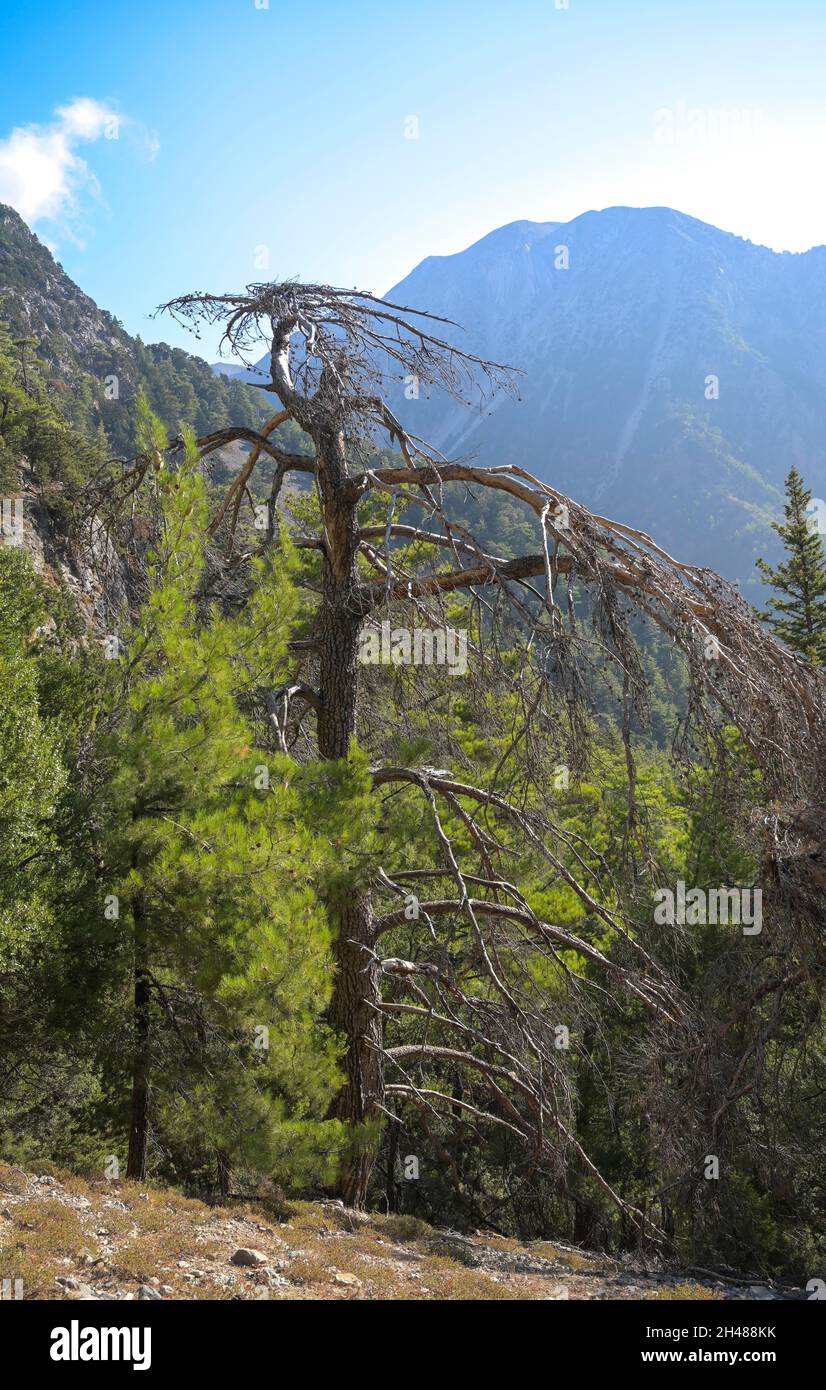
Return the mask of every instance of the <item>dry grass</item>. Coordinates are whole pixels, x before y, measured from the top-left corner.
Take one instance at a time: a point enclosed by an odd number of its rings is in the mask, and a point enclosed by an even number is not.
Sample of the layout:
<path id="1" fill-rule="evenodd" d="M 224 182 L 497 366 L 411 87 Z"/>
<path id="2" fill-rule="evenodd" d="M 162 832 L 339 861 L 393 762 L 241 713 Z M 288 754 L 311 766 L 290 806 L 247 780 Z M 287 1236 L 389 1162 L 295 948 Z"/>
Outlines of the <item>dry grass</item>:
<path id="1" fill-rule="evenodd" d="M 549 1261 L 549 1273 L 524 1273 L 496 1267 L 492 1253 L 488 1268 L 478 1268 L 473 1251 L 413 1215 L 359 1215 L 330 1203 L 286 1202 L 278 1192 L 266 1192 L 263 1200 L 214 1207 L 153 1184 L 114 1182 L 51 1171 L 52 1183 L 33 1180 L 12 1164 L 0 1167 L 0 1278 L 23 1281 L 25 1298 L 56 1299 L 68 1296 L 56 1278 L 69 1276 L 99 1292 L 137 1295 L 138 1285 L 149 1282 L 167 1287 L 163 1297 L 220 1301 L 225 1299 L 518 1301 L 560 1298 L 631 1298 L 604 1273 L 608 1260 L 559 1249 L 551 1242 L 523 1243 L 488 1232 L 472 1242 L 501 1257 L 527 1255 Z M 719 1298 L 721 1293 L 695 1284 L 656 1285 L 640 1276 L 635 1298 L 707 1300 Z M 242 1245 L 262 1250 L 267 1263 L 262 1268 L 233 1266 L 230 1256 Z"/>
<path id="2" fill-rule="evenodd" d="M 77 1213 L 60 1202 L 30 1200 L 14 1205 L 11 1218 L 0 1232 L 0 1279 L 22 1280 L 25 1298 L 44 1298 L 56 1296 L 55 1275 L 61 1271 L 63 1260 L 82 1244 L 83 1232 Z"/>
<path id="3" fill-rule="evenodd" d="M 298 1258 L 291 1260 L 285 1273 L 291 1282 L 301 1284 L 318 1284 L 331 1283 L 330 1257 L 318 1252 L 303 1251 Z"/>
<path id="4" fill-rule="evenodd" d="M 401 1214 L 384 1216 L 374 1215 L 371 1220 L 371 1226 L 379 1232 L 384 1239 L 407 1245 L 425 1243 L 433 1236 L 433 1229 L 418 1217 Z"/>
<path id="5" fill-rule="evenodd" d="M 112 1262 L 112 1268 L 123 1277 L 145 1283 L 161 1271 L 174 1270 L 180 1260 L 194 1259 L 204 1262 L 219 1257 L 222 1252 L 220 1246 L 210 1246 L 199 1242 L 193 1237 L 183 1238 L 180 1231 L 172 1229 L 164 1231 L 155 1230 L 141 1234 L 131 1240 L 118 1251 Z"/>
<path id="6" fill-rule="evenodd" d="M 647 1300 L 666 1300 L 697 1301 L 718 1300 L 722 1299 L 722 1294 L 718 1291 L 693 1283 L 683 1283 L 675 1286 L 662 1286 L 652 1291 L 647 1292 L 644 1296 Z"/>
<path id="7" fill-rule="evenodd" d="M 586 1270 L 593 1267 L 594 1259 L 569 1250 L 561 1250 L 551 1242 L 533 1242 L 530 1247 L 530 1253 L 548 1261 L 559 1264 L 574 1272 Z"/>
<path id="8" fill-rule="evenodd" d="M 101 1206 L 98 1210 L 97 1218 L 94 1223 L 94 1233 L 96 1237 L 117 1240 L 123 1239 L 131 1235 L 136 1229 L 137 1223 L 133 1213 L 114 1207 Z"/>
<path id="9" fill-rule="evenodd" d="M 0 1162 L 0 1192 L 20 1194 L 27 1192 L 28 1181 L 27 1174 L 22 1170 L 12 1165 Z"/>
<path id="10" fill-rule="evenodd" d="M 43 1255 L 62 1255 L 76 1246 L 83 1236 L 81 1221 L 77 1213 L 71 1208 L 56 1200 L 41 1201 L 31 1200 L 16 1206 L 13 1210 L 13 1224 L 18 1237 L 17 1244 Z"/>

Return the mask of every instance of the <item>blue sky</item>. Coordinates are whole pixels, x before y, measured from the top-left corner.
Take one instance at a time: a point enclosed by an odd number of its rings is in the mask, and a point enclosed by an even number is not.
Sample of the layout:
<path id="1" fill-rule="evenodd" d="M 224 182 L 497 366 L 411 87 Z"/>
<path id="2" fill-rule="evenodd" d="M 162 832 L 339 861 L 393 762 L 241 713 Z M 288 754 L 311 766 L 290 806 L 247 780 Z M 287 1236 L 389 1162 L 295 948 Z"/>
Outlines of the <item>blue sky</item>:
<path id="1" fill-rule="evenodd" d="M 826 18 L 825 0 L 584 0 L 417 0 L 268 0 L 188 0 L 22 5 L 0 0 L 0 45 L 5 73 L 0 93 L 0 201 L 14 202 L 82 288 L 147 340 L 163 338 L 214 356 L 171 322 L 147 318 L 156 303 L 189 289 L 229 290 L 255 280 L 295 276 L 384 291 L 428 254 L 449 254 L 514 219 L 566 220 L 594 206 L 666 204 L 778 249 L 801 250 L 826 241 L 824 182 Z"/>

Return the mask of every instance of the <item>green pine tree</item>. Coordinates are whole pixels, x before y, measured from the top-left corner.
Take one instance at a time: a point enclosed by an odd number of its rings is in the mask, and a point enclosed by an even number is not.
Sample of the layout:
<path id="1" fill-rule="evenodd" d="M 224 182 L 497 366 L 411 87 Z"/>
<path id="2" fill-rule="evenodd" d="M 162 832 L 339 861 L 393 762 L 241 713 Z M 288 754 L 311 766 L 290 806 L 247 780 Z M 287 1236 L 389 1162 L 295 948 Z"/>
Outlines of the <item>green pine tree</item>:
<path id="1" fill-rule="evenodd" d="M 60 412 L 45 385 L 42 364 L 31 352 L 31 339 L 13 339 L 0 319 L 0 496 L 11 498 L 19 494 L 19 468 L 25 458 L 45 503 L 54 513 L 67 512 L 72 499 L 90 475 L 98 469 L 109 451 L 105 439 L 71 427 Z"/>
<path id="2" fill-rule="evenodd" d="M 31 1049 L 39 996 L 40 979 L 30 973 L 42 960 L 43 943 L 51 924 L 48 884 L 49 860 L 55 849 L 52 819 L 65 778 L 57 724 L 44 709 L 40 694 L 40 674 L 34 632 L 46 618 L 40 582 L 23 548 L 0 545 L 0 814 L 0 1048 L 11 1073 L 14 1069 L 14 1057 Z"/>
<path id="3" fill-rule="evenodd" d="M 131 1025 L 112 1046 L 126 1054 L 131 1087 L 127 1176 L 141 1180 L 146 1173 L 148 1139 L 168 1176 L 210 1170 L 225 1188 L 229 1169 L 238 1165 L 285 1180 L 332 1177 L 340 1125 L 322 1120 L 339 1080 L 337 1040 L 320 1020 L 331 989 L 330 932 L 317 890 L 332 852 L 310 826 L 300 772 L 288 758 L 255 747 L 248 711 L 259 694 L 283 682 L 297 597 L 289 576 L 294 559 L 287 551 L 258 566 L 249 600 L 231 615 L 199 602 L 208 507 L 192 443 L 181 470 L 157 474 L 163 514 L 162 536 L 153 561 L 153 589 L 120 658 L 120 684 L 103 722 L 108 725 L 102 748 L 107 788 L 101 823 L 98 923 L 123 961 L 123 987 L 130 997 Z M 158 429 L 150 418 L 145 445 Z"/>
<path id="4" fill-rule="evenodd" d="M 813 527 L 810 511 L 811 495 L 794 465 L 786 480 L 785 523 L 773 523 L 773 528 L 782 539 L 788 558 L 774 568 L 761 558 L 757 563 L 765 582 L 778 592 L 769 599 L 769 611 L 761 615 L 780 639 L 810 662 L 819 665 L 826 665 L 826 558 L 820 536 Z"/>

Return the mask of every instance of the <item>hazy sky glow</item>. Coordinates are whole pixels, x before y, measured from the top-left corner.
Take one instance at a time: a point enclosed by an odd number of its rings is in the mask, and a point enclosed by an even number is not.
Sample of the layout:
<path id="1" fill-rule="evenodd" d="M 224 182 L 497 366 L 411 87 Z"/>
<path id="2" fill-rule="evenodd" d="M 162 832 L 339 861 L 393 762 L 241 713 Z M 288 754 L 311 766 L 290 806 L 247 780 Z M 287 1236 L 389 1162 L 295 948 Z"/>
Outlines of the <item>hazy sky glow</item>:
<path id="1" fill-rule="evenodd" d="M 165 338 L 213 356 L 214 342 L 199 344 L 170 321 L 146 318 L 157 302 L 189 289 L 228 290 L 252 280 L 297 276 L 384 291 L 426 255 L 451 253 L 517 217 L 560 221 L 609 204 L 669 205 L 755 241 L 795 252 L 826 241 L 823 153 L 826 148 L 826 2 L 816 0 L 570 0 L 567 10 L 556 0 L 367 0 L 302 0 L 301 5 L 248 0 L 143 0 L 139 6 L 97 2 L 16 6 L 0 0 L 0 43 L 5 73 L 0 95 L 0 201 L 12 201 L 85 290 L 145 339 Z"/>

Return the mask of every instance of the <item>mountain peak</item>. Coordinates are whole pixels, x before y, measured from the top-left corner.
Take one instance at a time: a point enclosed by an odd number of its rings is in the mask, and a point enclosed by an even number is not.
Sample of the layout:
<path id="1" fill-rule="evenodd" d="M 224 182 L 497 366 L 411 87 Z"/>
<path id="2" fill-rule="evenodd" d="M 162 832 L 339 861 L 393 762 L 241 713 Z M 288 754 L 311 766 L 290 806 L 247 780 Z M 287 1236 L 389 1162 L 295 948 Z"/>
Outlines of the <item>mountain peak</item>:
<path id="1" fill-rule="evenodd" d="M 469 411 L 425 394 L 418 402 L 394 401 L 403 422 L 450 457 L 476 453 L 484 464 L 515 462 L 591 507 L 633 521 L 692 563 L 711 565 L 755 588 L 754 559 L 775 553 L 770 523 L 777 513 L 785 474 L 794 461 L 817 496 L 826 498 L 826 259 L 818 250 L 790 256 L 753 243 L 673 208 L 616 206 L 588 210 L 566 223 L 514 221 L 489 233 L 453 256 L 428 257 L 388 296 L 462 325 L 461 346 L 473 354 L 520 368 L 520 401 L 501 399 Z"/>

